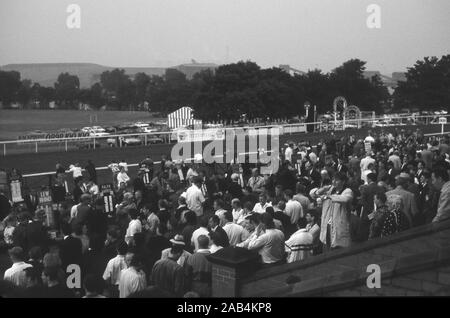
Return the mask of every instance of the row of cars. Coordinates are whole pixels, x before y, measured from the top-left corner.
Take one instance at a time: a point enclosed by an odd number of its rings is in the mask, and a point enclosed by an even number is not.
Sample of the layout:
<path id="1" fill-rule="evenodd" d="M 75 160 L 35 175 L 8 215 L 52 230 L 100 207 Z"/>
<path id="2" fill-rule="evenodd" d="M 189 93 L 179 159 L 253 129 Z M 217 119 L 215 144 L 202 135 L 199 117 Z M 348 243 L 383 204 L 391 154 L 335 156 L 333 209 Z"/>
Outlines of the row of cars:
<path id="1" fill-rule="evenodd" d="M 167 125 L 163 122 L 150 123 L 136 122 L 137 123 L 124 124 L 113 126 L 96 126 L 84 127 L 80 129 L 76 129 L 60 128 L 55 134 L 60 137 L 78 136 L 79 137 L 95 137 L 91 139 L 80 139 L 76 144 L 77 148 L 82 149 L 96 148 L 104 146 L 113 147 L 131 146 L 138 145 L 163 143 L 165 140 L 163 134 L 157 134 L 157 132 L 163 132 L 167 131 Z M 45 132 L 39 131 L 35 131 L 28 134 L 45 134 Z"/>

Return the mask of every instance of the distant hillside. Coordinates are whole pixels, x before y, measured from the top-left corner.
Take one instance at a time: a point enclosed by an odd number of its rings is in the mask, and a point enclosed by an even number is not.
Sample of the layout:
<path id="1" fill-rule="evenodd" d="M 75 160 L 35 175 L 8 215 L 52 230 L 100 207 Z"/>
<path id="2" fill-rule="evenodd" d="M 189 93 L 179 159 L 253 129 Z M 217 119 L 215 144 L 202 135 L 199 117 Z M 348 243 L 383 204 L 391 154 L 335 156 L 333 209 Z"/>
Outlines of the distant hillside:
<path id="1" fill-rule="evenodd" d="M 34 63 L 32 64 L 9 64 L 0 67 L 1 70 L 8 71 L 17 71 L 21 73 L 21 79 L 30 79 L 30 80 L 44 86 L 53 86 L 59 74 L 65 72 L 78 76 L 80 80 L 80 86 L 83 88 L 87 88 L 99 81 L 101 72 L 112 70 L 117 67 L 104 66 L 91 63 Z M 128 75 L 133 76 L 139 72 L 143 72 L 149 75 L 163 75 L 166 68 L 156 67 L 125 67 L 123 68 Z"/>
<path id="2" fill-rule="evenodd" d="M 0 70 L 9 71 L 17 71 L 21 73 L 21 78 L 30 80 L 44 86 L 53 86 L 56 81 L 59 74 L 66 72 L 78 76 L 80 80 L 80 84 L 82 88 L 87 88 L 100 80 L 100 76 L 102 72 L 121 67 L 113 67 L 90 63 L 34 63 L 32 64 L 11 64 L 0 66 Z M 192 78 L 193 74 L 202 70 L 208 69 L 215 70 L 219 65 L 211 63 L 194 63 L 180 65 L 171 67 L 177 69 L 186 74 L 187 78 Z M 405 80 L 405 73 L 397 72 L 393 73 L 391 77 L 383 75 L 378 71 L 365 71 L 364 76 L 370 79 L 373 75 L 378 74 L 385 85 L 391 89 L 395 89 L 397 82 Z M 136 73 L 143 72 L 150 76 L 153 75 L 163 75 L 167 68 L 161 67 L 122 67 L 129 76 L 134 76 Z M 280 65 L 280 67 L 291 73 L 303 74 L 305 73 L 292 68 L 288 65 Z"/>

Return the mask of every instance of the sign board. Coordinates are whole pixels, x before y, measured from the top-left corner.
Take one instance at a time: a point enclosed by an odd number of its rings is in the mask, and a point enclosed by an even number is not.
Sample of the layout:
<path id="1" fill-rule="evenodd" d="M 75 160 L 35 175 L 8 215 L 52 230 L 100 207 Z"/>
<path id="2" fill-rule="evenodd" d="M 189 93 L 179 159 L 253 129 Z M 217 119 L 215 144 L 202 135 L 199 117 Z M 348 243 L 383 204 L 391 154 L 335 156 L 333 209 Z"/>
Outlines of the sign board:
<path id="1" fill-rule="evenodd" d="M 49 190 L 44 190 L 46 191 L 39 191 L 38 194 L 39 205 L 43 205 L 52 204 L 52 198 Z"/>
<path id="2" fill-rule="evenodd" d="M 104 184 L 100 185 L 100 191 L 102 194 L 108 192 L 113 192 L 113 185 L 110 183 L 106 183 L 108 184 Z"/>
<path id="3" fill-rule="evenodd" d="M 12 202 L 15 203 L 22 202 L 25 200 L 22 198 L 21 189 L 21 182 L 18 180 L 12 180 L 10 186 L 11 190 L 11 194 Z"/>
<path id="4" fill-rule="evenodd" d="M 113 188 L 113 184 L 109 183 L 105 184 L 100 185 L 100 191 L 102 195 L 104 204 L 105 213 L 112 213 L 114 210 L 114 205 Z"/>
<path id="5" fill-rule="evenodd" d="M 225 140 L 225 129 L 201 129 L 199 130 L 179 130 L 177 133 L 177 142 L 190 142 L 202 141 Z"/>
<path id="6" fill-rule="evenodd" d="M 114 202 L 112 193 L 104 193 L 103 195 L 103 199 L 104 203 L 105 213 L 110 213 L 114 212 Z"/>
<path id="7" fill-rule="evenodd" d="M 38 208 L 44 210 L 46 214 L 46 225 L 49 227 L 53 227 L 55 223 L 54 215 L 53 210 L 53 205 L 52 198 L 51 194 L 49 190 L 45 190 L 43 191 L 39 191 L 37 192 L 38 200 Z"/>
<path id="8" fill-rule="evenodd" d="M 150 174 L 148 171 L 144 171 L 142 174 L 142 179 L 145 185 L 149 185 L 151 181 Z"/>
<path id="9" fill-rule="evenodd" d="M 447 118 L 445 117 L 439 117 L 439 124 L 447 124 Z"/>

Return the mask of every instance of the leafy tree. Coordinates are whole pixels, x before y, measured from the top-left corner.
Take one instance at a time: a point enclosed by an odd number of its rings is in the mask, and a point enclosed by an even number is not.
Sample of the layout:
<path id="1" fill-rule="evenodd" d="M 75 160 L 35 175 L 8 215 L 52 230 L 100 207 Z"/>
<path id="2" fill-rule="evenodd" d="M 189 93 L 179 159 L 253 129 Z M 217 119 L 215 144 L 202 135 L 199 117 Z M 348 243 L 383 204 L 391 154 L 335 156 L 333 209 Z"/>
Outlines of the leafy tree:
<path id="1" fill-rule="evenodd" d="M 411 109 L 416 108 L 423 110 L 440 110 L 445 109 L 450 112 L 450 55 L 445 55 L 439 59 L 436 57 L 426 57 L 422 60 L 417 61 L 414 66 L 408 69 L 405 82 L 399 82 L 398 86 L 394 94 L 394 105 L 396 109 L 407 108 Z"/>
<path id="2" fill-rule="evenodd" d="M 134 99 L 134 90 L 133 84 L 128 75 L 126 75 L 124 69 L 115 69 L 111 71 L 106 71 L 101 74 L 100 78 L 100 82 L 105 91 L 105 96 L 107 103 L 120 109 L 128 109 Z"/>
<path id="3" fill-rule="evenodd" d="M 0 71 L 0 100 L 3 104 L 7 105 L 16 100 L 18 92 L 21 86 L 20 73 L 15 71 Z"/>
<path id="4" fill-rule="evenodd" d="M 143 73 L 137 73 L 134 78 L 134 84 L 136 89 L 135 96 L 135 103 L 140 104 L 147 100 L 146 99 L 147 89 L 150 83 L 150 78 L 147 74 Z"/>
<path id="5" fill-rule="evenodd" d="M 32 95 L 32 86 L 31 88 L 32 83 L 30 80 L 26 79 L 21 81 L 21 85 L 17 93 L 17 101 L 23 105 L 25 109 L 26 108 L 31 99 Z"/>
<path id="6" fill-rule="evenodd" d="M 71 75 L 68 73 L 61 73 L 58 77 L 57 81 L 55 84 L 55 88 L 56 98 L 63 106 L 70 107 L 75 107 L 75 103 L 78 97 L 79 92 L 80 84 L 79 78 L 75 75 Z"/>

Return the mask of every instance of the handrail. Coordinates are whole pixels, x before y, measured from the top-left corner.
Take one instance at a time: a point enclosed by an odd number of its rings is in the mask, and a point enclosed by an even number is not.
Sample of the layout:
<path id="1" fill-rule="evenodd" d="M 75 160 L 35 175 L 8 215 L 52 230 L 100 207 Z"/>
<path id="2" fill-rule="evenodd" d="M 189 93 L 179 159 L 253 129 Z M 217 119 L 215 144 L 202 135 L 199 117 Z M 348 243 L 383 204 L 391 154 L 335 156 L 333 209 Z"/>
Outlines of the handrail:
<path id="1" fill-rule="evenodd" d="M 33 177 L 50 175 L 54 175 L 56 173 L 54 172 L 42 172 L 44 173 L 25 174 L 21 176 L 25 178 L 28 177 Z M 95 167 L 96 171 L 101 170 L 105 170 L 109 169 L 108 165 L 103 167 Z M 240 153 L 237 155 L 241 155 L 254 154 L 258 152 L 243 152 L 245 153 Z M 182 161 L 189 162 L 196 160 L 195 158 L 187 158 Z M 140 164 L 136 163 L 134 164 L 127 164 L 127 167 L 136 167 Z M 224 157 L 224 155 L 215 155 L 214 158 L 219 158 Z M 161 164 L 161 161 L 155 161 L 154 164 Z M 274 150 L 267 150 L 266 153 L 270 153 Z M 65 173 L 70 173 L 71 171 L 66 169 Z M 82 169 L 82 172 L 87 171 L 84 169 Z"/>

